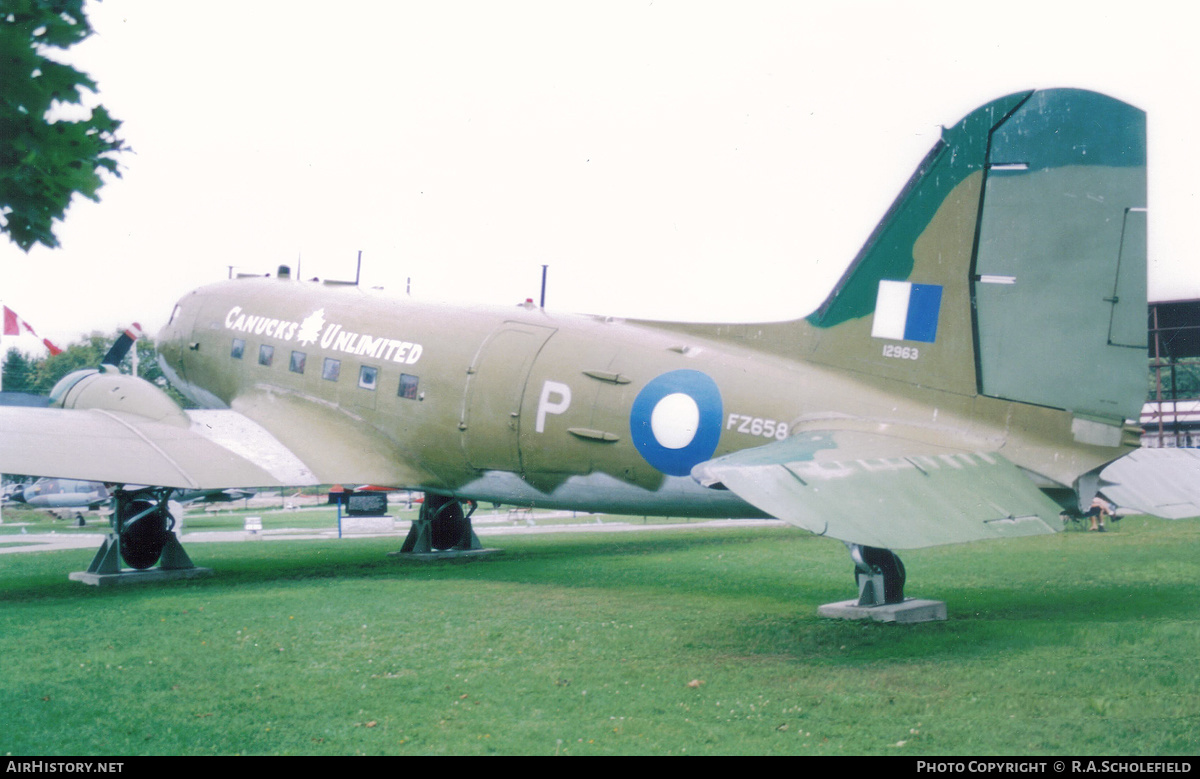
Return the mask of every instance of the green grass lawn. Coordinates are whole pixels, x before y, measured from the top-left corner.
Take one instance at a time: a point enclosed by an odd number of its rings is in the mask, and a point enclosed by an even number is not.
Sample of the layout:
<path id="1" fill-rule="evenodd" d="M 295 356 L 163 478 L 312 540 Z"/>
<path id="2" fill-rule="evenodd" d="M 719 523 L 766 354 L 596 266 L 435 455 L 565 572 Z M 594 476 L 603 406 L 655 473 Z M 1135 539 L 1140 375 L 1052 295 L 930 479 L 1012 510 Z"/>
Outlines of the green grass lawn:
<path id="1" fill-rule="evenodd" d="M 1194 754 L 1200 744 L 1200 606 L 1195 595 L 1200 524 L 1135 518 L 1106 534 L 1072 533 L 907 552 L 910 596 L 944 599 L 951 615 L 948 622 L 907 626 L 830 621 L 816 616 L 817 605 L 853 595 L 852 566 L 842 544 L 789 529 L 679 530 L 635 533 L 488 537 L 505 555 L 484 560 L 420 563 L 389 558 L 399 539 L 191 544 L 194 562 L 217 570 L 211 579 L 98 590 L 66 580 L 67 572 L 86 568 L 92 551 L 0 554 L 0 752 L 17 755 L 240 754 L 1087 754 L 1142 755 Z"/>

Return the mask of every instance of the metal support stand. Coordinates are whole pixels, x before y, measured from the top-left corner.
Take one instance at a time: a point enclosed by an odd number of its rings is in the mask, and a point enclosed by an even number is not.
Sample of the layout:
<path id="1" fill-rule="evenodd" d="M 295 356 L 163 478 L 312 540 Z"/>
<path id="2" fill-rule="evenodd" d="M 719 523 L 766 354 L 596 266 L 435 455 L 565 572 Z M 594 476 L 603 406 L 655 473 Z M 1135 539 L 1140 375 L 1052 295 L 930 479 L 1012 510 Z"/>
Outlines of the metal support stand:
<path id="1" fill-rule="evenodd" d="M 871 606 L 900 603 L 904 601 L 903 591 L 906 578 L 906 573 L 903 565 L 898 556 L 889 550 L 852 544 L 848 547 L 852 558 L 855 563 L 855 571 L 859 592 L 858 606 Z"/>
<path id="2" fill-rule="evenodd" d="M 173 531 L 175 520 L 168 503 L 172 489 L 149 488 L 130 492 L 118 488 L 113 494 L 112 528 L 86 571 L 69 573 L 69 579 L 96 586 L 131 583 L 137 581 L 159 581 L 212 575 L 212 569 L 195 567 Z M 122 560 L 131 567 L 122 568 Z M 152 568 L 157 561 L 158 568 Z"/>
<path id="3" fill-rule="evenodd" d="M 859 594 L 858 599 L 826 604 L 819 607 L 817 612 L 822 616 L 845 619 L 868 619 L 885 622 L 911 623 L 947 620 L 945 602 L 906 598 L 903 593 L 906 576 L 904 567 L 898 556 L 889 550 L 847 543 L 854 565 Z"/>
<path id="4" fill-rule="evenodd" d="M 400 551 L 389 553 L 389 556 L 427 560 L 490 555 L 502 551 L 495 548 L 484 548 L 473 530 L 470 518 L 478 505 L 473 501 L 469 501 L 469 510 L 464 514 L 462 501 L 455 498 L 427 493 L 417 518 L 412 524 Z"/>

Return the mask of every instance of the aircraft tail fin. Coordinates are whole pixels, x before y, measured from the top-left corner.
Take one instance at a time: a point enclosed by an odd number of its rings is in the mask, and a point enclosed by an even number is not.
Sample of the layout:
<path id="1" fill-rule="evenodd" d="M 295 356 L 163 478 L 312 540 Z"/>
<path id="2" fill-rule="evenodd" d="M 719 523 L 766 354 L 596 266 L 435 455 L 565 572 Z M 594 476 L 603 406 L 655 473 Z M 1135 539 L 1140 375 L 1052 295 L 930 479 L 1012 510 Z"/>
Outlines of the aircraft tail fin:
<path id="1" fill-rule="evenodd" d="M 1077 416 L 1113 423 L 1138 416 L 1145 394 L 1146 348 L 1146 135 L 1144 112 L 1112 98 L 1084 90 L 1058 89 L 1015 94 L 990 102 L 947 129 L 881 221 L 829 298 L 807 319 L 809 359 L 837 367 L 969 395 L 978 394 L 1072 411 Z"/>

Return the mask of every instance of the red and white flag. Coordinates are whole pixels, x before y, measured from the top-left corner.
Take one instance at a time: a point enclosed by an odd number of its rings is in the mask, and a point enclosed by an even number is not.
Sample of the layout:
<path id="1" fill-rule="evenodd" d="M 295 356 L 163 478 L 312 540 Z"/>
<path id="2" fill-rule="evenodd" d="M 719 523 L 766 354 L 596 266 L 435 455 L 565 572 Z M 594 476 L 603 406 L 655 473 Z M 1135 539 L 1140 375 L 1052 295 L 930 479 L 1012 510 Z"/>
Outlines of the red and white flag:
<path id="1" fill-rule="evenodd" d="M 35 337 L 39 337 L 32 327 L 22 319 L 12 310 L 6 306 L 3 306 L 3 335 L 21 335 L 24 330 Z M 42 341 L 49 351 L 51 355 L 56 355 L 63 352 L 48 339 L 43 338 Z"/>

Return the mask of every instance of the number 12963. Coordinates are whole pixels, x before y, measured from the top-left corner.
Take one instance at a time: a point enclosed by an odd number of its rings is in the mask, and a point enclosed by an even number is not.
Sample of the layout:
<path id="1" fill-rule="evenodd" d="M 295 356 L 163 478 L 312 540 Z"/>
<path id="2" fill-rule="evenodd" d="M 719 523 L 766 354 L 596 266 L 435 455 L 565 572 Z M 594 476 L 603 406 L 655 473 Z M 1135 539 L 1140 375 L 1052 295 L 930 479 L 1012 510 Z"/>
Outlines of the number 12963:
<path id="1" fill-rule="evenodd" d="M 919 358 L 919 351 L 917 347 L 903 346 L 892 344 L 888 344 L 883 346 L 882 356 L 889 358 L 916 360 Z"/>

